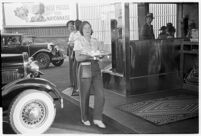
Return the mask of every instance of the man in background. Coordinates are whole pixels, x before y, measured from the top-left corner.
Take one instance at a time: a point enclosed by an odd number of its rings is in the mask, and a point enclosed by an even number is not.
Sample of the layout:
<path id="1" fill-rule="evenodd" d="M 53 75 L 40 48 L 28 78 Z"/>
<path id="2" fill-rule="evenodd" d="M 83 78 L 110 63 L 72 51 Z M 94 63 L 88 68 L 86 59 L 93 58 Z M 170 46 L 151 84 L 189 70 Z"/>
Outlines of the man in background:
<path id="1" fill-rule="evenodd" d="M 140 40 L 144 40 L 155 39 L 154 33 L 153 30 L 153 25 L 151 25 L 152 22 L 154 18 L 153 15 L 153 13 L 149 13 L 145 16 L 145 20 L 146 22 L 143 26 L 141 30 L 140 36 Z"/>
<path id="2" fill-rule="evenodd" d="M 167 27 L 166 26 L 162 26 L 160 29 L 160 33 L 159 34 L 158 39 L 167 39 L 167 32 L 166 34 L 167 29 L 166 31 Z"/>

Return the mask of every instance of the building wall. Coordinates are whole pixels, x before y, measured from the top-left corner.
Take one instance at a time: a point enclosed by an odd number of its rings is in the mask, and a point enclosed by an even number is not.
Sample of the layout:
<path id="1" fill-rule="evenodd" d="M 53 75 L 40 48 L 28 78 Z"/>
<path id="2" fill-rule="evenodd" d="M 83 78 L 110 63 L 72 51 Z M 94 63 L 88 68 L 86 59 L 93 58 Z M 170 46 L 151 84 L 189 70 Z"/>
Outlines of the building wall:
<path id="1" fill-rule="evenodd" d="M 36 36 L 36 42 L 53 42 L 62 48 L 66 50 L 67 43 L 69 35 L 69 33 L 66 28 L 66 26 L 58 26 L 56 27 L 31 27 L 15 28 L 7 28 L 6 27 L 5 32 L 12 33 L 20 33 L 32 35 Z"/>

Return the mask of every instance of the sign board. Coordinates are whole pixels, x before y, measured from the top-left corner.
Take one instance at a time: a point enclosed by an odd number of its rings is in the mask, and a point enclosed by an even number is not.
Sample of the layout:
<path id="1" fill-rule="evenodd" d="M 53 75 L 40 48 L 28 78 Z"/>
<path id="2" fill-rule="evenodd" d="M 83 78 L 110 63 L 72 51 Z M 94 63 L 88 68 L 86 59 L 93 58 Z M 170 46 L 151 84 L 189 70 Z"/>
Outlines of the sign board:
<path id="1" fill-rule="evenodd" d="M 16 2 L 12 3 L 4 3 L 5 24 L 5 27 L 9 27 L 9 26 L 13 27 L 32 26 L 30 27 L 37 26 L 52 26 L 65 25 L 67 21 L 76 19 L 76 5 L 75 3 L 71 3 L 47 2 Z"/>

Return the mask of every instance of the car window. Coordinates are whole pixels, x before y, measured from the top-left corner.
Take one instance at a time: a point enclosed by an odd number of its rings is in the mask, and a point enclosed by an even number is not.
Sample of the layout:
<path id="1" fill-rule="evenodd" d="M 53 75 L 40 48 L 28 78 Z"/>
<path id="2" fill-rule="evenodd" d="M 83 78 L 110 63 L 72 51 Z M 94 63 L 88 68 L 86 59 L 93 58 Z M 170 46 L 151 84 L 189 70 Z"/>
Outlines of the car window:
<path id="1" fill-rule="evenodd" d="M 8 45 L 20 45 L 21 43 L 21 37 L 19 36 L 8 36 L 5 40 L 5 44 Z"/>

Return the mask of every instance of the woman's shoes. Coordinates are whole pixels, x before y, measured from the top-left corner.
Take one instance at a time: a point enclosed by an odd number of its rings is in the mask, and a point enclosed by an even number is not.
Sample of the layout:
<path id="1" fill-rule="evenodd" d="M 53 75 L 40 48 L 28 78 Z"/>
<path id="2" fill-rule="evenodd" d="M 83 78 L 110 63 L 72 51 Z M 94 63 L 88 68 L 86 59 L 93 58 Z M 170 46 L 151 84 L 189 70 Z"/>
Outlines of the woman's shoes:
<path id="1" fill-rule="evenodd" d="M 78 89 L 76 90 L 73 89 L 72 95 L 70 96 L 79 96 L 79 90 Z"/>
<path id="2" fill-rule="evenodd" d="M 100 120 L 93 120 L 93 123 L 99 127 L 102 128 L 106 128 L 105 124 Z"/>
<path id="3" fill-rule="evenodd" d="M 87 126 L 91 126 L 91 124 L 89 120 L 86 121 L 82 120 L 82 123 Z"/>
<path id="4" fill-rule="evenodd" d="M 93 120 L 93 123 L 99 127 L 100 128 L 106 128 L 105 124 L 100 120 Z M 91 126 L 91 124 L 89 120 L 86 121 L 82 120 L 82 123 L 87 126 Z"/>

